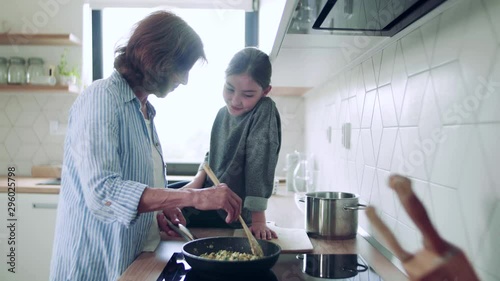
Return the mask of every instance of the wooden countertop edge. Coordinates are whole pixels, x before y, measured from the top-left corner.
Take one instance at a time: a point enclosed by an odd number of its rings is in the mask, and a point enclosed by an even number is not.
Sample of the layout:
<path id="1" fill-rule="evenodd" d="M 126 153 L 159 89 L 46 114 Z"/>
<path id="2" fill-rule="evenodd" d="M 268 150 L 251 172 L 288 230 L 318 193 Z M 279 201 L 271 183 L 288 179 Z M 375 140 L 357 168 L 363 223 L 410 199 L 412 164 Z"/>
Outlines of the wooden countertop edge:
<path id="1" fill-rule="evenodd" d="M 38 185 L 38 183 L 45 182 L 49 180 L 54 180 L 50 178 L 43 178 L 21 177 L 11 177 L 9 181 L 8 177 L 2 176 L 4 177 L 0 177 L 0 193 L 7 193 L 13 189 L 9 189 L 9 182 L 11 185 L 10 188 L 15 187 L 15 193 L 24 193 L 47 194 L 59 194 L 60 189 L 60 185 Z"/>

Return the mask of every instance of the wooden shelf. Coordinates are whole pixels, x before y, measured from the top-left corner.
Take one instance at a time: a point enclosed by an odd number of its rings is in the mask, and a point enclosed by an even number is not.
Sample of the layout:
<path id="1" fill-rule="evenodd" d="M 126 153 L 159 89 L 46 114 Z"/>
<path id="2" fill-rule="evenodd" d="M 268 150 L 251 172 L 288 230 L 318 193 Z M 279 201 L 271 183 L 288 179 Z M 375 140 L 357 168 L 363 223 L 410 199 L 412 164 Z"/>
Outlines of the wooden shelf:
<path id="1" fill-rule="evenodd" d="M 48 93 L 46 92 L 61 93 L 79 93 L 79 88 L 76 86 L 70 86 L 56 85 L 52 86 L 48 85 L 16 85 L 2 84 L 0 87 L 0 94 L 8 92 L 43 92 Z"/>
<path id="2" fill-rule="evenodd" d="M 0 34 L 0 45 L 63 45 L 81 45 L 81 40 L 73 34 L 69 33 L 70 34 L 16 34 Z"/>

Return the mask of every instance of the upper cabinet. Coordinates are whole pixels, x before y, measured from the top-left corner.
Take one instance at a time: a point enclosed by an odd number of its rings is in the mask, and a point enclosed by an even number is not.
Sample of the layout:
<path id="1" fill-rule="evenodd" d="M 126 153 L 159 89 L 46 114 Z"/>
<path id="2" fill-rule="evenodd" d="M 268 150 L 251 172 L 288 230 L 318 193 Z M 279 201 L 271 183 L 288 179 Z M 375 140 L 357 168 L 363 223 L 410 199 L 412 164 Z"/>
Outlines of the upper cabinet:
<path id="1" fill-rule="evenodd" d="M 321 1 L 314 1 L 294 0 L 285 2 L 270 54 L 273 65 L 273 86 L 277 87 L 312 88 L 318 86 L 334 74 L 340 71 L 357 58 L 387 38 L 384 37 L 371 37 L 359 35 L 336 35 L 329 31 L 313 30 L 312 26 L 317 15 L 317 11 L 321 8 Z"/>
<path id="2" fill-rule="evenodd" d="M 396 33 L 385 32 L 363 32 L 359 26 L 351 23 L 357 16 L 356 24 L 364 20 L 367 26 L 371 26 L 369 21 L 375 18 L 382 18 L 383 13 L 392 5 L 386 5 L 390 0 L 371 1 L 296 0 L 290 0 L 283 3 L 280 11 L 275 11 L 275 16 L 280 14 L 280 19 L 275 30 L 273 30 L 274 39 L 270 53 L 270 57 L 273 64 L 273 86 L 284 87 L 299 87 L 312 88 L 320 85 L 336 74 L 362 62 L 368 56 L 380 50 L 385 46 L 399 39 L 452 5 L 456 1 L 428 0 L 411 0 L 412 7 L 403 7 L 407 11 L 428 5 L 433 5 L 421 13 Z M 330 15 L 321 22 L 328 27 L 327 29 L 313 29 L 313 26 L 324 10 Z M 341 25 L 349 30 L 328 30 L 329 27 Z M 340 5 L 342 9 L 325 9 L 332 4 Z M 363 19 L 360 14 L 378 15 L 371 18 L 367 17 Z M 258 16 L 267 16 L 265 12 Z M 267 7 L 261 5 L 261 10 Z M 382 24 L 379 28 L 386 26 Z"/>

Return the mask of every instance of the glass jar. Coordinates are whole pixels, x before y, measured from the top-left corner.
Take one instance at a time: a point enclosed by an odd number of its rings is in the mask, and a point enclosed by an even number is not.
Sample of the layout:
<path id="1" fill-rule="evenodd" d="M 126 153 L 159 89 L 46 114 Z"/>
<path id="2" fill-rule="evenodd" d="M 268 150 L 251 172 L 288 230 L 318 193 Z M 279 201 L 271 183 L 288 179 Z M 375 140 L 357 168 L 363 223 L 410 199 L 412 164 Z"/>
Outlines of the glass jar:
<path id="1" fill-rule="evenodd" d="M 26 78 L 28 79 L 26 80 L 28 84 L 32 84 L 33 81 L 35 81 L 36 77 L 43 76 L 44 74 L 44 63 L 43 59 L 35 57 L 32 57 L 28 59 L 28 68 Z"/>
<path id="2" fill-rule="evenodd" d="M 25 59 L 21 57 L 11 57 L 10 60 L 10 65 L 8 69 L 8 83 L 11 84 L 25 84 L 26 82 L 26 74 L 25 63 Z"/>
<path id="3" fill-rule="evenodd" d="M 3 57 L 0 57 L 0 84 L 6 84 L 7 82 L 8 72 L 7 59 Z"/>

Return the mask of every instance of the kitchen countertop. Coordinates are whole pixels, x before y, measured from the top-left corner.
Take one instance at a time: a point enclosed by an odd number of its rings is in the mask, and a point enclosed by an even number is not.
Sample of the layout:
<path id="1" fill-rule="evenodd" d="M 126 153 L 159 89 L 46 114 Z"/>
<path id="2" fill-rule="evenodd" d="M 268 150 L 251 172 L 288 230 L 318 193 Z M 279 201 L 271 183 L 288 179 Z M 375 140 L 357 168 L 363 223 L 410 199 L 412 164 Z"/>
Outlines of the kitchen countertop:
<path id="1" fill-rule="evenodd" d="M 9 181 L 11 182 L 15 182 L 16 193 L 24 193 L 47 194 L 58 194 L 60 190 L 60 185 L 48 184 L 39 184 L 50 182 L 56 180 L 55 178 L 42 178 L 26 177 L 16 176 L 12 178 L 16 181 Z M 0 179 L 0 193 L 4 193 L 8 192 L 8 177 L 2 176 Z M 168 180 L 177 181 L 186 180 L 190 180 L 193 178 L 190 176 L 168 176 Z"/>
<path id="2" fill-rule="evenodd" d="M 314 248 L 311 253 L 316 254 L 360 254 L 374 270 L 385 280 L 408 280 L 407 276 L 404 274 L 385 257 L 372 246 L 365 238 L 364 239 L 359 233 L 355 239 L 343 240 L 332 240 L 315 238 L 309 237 Z M 159 246 L 155 252 L 144 252 L 129 266 L 119 280 L 124 281 L 146 280 L 156 281 L 168 261 L 174 252 L 179 252 L 185 242 L 179 238 L 167 237 L 163 236 Z M 304 229 L 304 215 L 295 204 L 294 199 L 294 195 L 286 192 L 283 184 L 280 184 L 277 194 L 271 196 L 266 213 L 266 217 L 268 221 L 274 221 L 277 226 L 287 228 L 300 228 Z M 204 228 L 190 228 L 193 234 L 199 238 L 205 237 L 222 236 L 233 236 L 234 230 L 230 229 Z"/>

